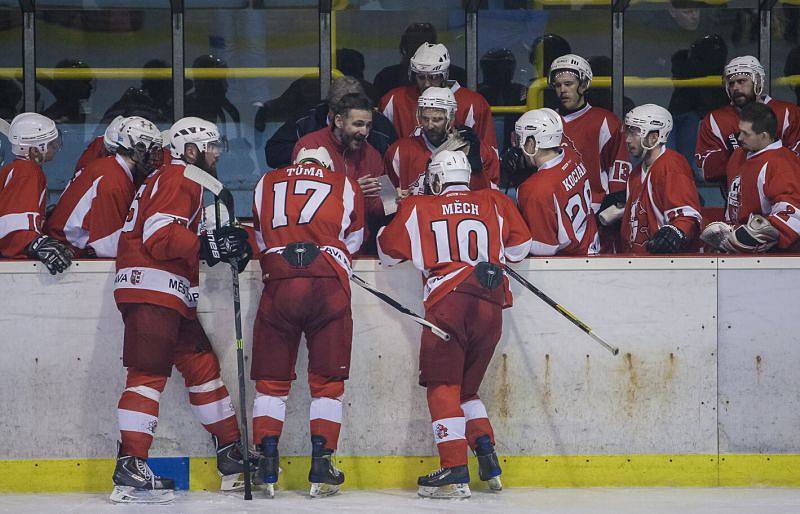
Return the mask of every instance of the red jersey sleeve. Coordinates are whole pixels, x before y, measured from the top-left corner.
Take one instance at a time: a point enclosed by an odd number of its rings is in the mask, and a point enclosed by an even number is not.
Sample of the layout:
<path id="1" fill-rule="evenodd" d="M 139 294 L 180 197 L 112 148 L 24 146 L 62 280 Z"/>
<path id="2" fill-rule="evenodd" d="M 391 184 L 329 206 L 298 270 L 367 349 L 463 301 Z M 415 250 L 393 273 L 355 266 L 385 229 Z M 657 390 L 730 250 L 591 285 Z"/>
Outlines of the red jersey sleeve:
<path id="1" fill-rule="evenodd" d="M 512 262 L 518 262 L 527 257 L 530 252 L 531 244 L 531 236 L 527 224 L 525 220 L 510 198 L 498 191 L 494 196 L 496 202 L 498 213 L 502 228 L 502 239 L 504 247 L 504 254 L 506 259 Z"/>
<path id="2" fill-rule="evenodd" d="M 684 170 L 671 169 L 659 175 L 658 180 L 654 181 L 654 192 L 659 198 L 658 206 L 663 214 L 665 224 L 671 224 L 680 229 L 690 240 L 694 240 L 698 236 L 701 219 L 698 193 L 687 162 Z"/>
<path id="3" fill-rule="evenodd" d="M 695 152 L 695 161 L 697 166 L 702 170 L 703 176 L 706 181 L 715 181 L 720 182 L 726 180 L 726 169 L 729 158 L 729 152 L 724 142 L 720 131 L 712 114 L 708 114 L 702 121 L 699 128 L 697 142 Z"/>
<path id="4" fill-rule="evenodd" d="M 794 106 L 788 106 L 786 117 L 787 126 L 785 127 L 781 136 L 781 140 L 784 146 L 796 154 L 800 154 L 800 107 Z"/>
<path id="5" fill-rule="evenodd" d="M 608 173 L 608 193 L 614 193 L 626 190 L 627 184 L 627 179 L 632 169 L 628 152 L 624 140 L 624 133 L 622 125 L 618 123 L 611 132 L 612 138 L 603 149 L 603 153 L 601 157 L 603 169 Z"/>
<path id="6" fill-rule="evenodd" d="M 202 206 L 201 197 L 202 191 L 201 186 L 183 178 L 183 174 L 171 173 L 159 177 L 153 188 L 150 201 L 142 215 L 144 219 L 143 230 L 143 242 L 146 249 L 155 259 L 162 260 L 183 259 L 190 262 L 197 258 L 199 251 L 199 241 L 196 233 L 189 228 Z"/>
<path id="7" fill-rule="evenodd" d="M 347 176 L 344 191 L 344 197 L 345 211 L 342 228 L 342 234 L 341 238 L 351 255 L 356 253 L 360 248 L 363 242 L 364 237 L 365 217 L 365 200 L 361 189 L 357 183 Z M 352 206 L 348 204 L 351 202 L 348 198 L 352 198 Z"/>
<path id="8" fill-rule="evenodd" d="M 4 179 L 4 183 L 0 183 L 0 255 L 7 258 L 18 258 L 26 256 L 26 248 L 31 242 L 42 234 L 42 227 L 44 219 L 44 210 L 46 191 L 46 180 L 43 172 L 35 164 L 25 161 L 19 160 L 7 165 L 12 169 L 6 174 L 0 174 L 0 178 Z"/>
<path id="9" fill-rule="evenodd" d="M 397 213 L 391 223 L 379 230 L 377 238 L 377 250 L 381 264 L 389 266 L 395 265 L 412 258 L 412 249 L 411 240 L 406 225 L 411 224 L 416 224 L 416 204 L 414 197 L 408 197 L 399 204 Z M 423 259 L 420 254 L 419 259 Z"/>
<path id="10" fill-rule="evenodd" d="M 550 256 L 555 255 L 559 248 L 558 234 L 559 228 L 558 207 L 555 203 L 555 198 L 546 192 L 536 188 L 536 184 L 527 180 L 520 188 L 518 192 L 518 200 L 521 212 L 529 230 L 532 241 L 530 252 L 533 255 Z"/>
<path id="11" fill-rule="evenodd" d="M 399 187 L 400 183 L 400 158 L 398 142 L 394 142 L 388 149 L 384 155 L 383 158 L 384 173 L 388 176 L 395 187 Z"/>
<path id="12" fill-rule="evenodd" d="M 499 182 L 500 174 L 500 166 L 499 159 L 495 150 L 487 144 L 481 142 L 480 152 L 482 164 L 482 174 L 472 174 L 470 182 L 470 189 L 475 190 L 487 188 L 492 188 L 496 189 Z"/>
<path id="13" fill-rule="evenodd" d="M 130 207 L 131 199 L 128 192 L 112 185 L 108 179 L 103 179 L 98 186 L 98 192 L 91 207 L 89 223 L 89 238 L 86 246 L 91 246 L 97 256 L 103 258 L 112 258 L 116 257 L 120 233 Z"/>
<path id="14" fill-rule="evenodd" d="M 482 142 L 493 149 L 497 149 L 497 141 L 493 118 L 489 104 L 482 96 L 476 94 L 476 100 L 473 106 L 476 112 L 475 131 Z"/>
<path id="15" fill-rule="evenodd" d="M 800 175 L 797 168 L 785 168 L 769 174 L 764 187 L 764 193 L 772 202 L 772 208 L 768 218 L 770 222 L 780 233 L 778 247 L 783 249 L 792 246 L 800 236 Z"/>

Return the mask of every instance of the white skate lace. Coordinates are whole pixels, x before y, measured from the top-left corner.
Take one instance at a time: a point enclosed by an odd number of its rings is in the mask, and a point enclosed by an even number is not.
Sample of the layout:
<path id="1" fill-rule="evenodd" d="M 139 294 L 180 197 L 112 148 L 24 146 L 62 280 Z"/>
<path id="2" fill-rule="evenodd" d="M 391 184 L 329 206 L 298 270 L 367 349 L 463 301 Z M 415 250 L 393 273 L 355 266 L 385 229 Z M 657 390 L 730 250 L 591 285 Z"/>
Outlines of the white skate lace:
<path id="1" fill-rule="evenodd" d="M 432 472 L 427 475 L 428 478 L 433 478 L 437 475 L 443 472 L 445 468 L 439 468 L 439 469 Z"/>
<path id="2" fill-rule="evenodd" d="M 136 459 L 136 463 L 137 469 L 145 478 L 149 478 L 151 482 L 151 488 L 155 491 L 155 476 L 152 471 L 147 464 L 146 461 L 140 459 Z"/>

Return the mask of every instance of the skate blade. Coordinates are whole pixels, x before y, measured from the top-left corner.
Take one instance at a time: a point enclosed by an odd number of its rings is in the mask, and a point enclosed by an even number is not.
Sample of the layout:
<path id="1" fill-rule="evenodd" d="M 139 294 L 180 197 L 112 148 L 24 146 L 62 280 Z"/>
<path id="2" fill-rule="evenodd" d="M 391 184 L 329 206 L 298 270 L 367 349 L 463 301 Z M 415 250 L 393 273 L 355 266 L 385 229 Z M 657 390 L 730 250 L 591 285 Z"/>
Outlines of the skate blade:
<path id="1" fill-rule="evenodd" d="M 502 491 L 503 488 L 501 480 L 499 476 L 490 479 L 486 481 L 488 486 L 491 491 L 495 491 L 497 492 Z"/>
<path id="2" fill-rule="evenodd" d="M 115 486 L 110 496 L 110 500 L 115 503 L 131 503 L 154 504 L 162 504 L 171 503 L 175 498 L 174 491 L 170 489 L 160 489 L 154 490 L 140 489 L 129 486 Z"/>
<path id="3" fill-rule="evenodd" d="M 225 475 L 220 474 L 221 480 L 220 491 L 225 492 L 238 492 L 244 490 L 244 473 L 233 473 L 235 474 Z M 259 476 L 256 470 L 252 470 L 250 474 L 251 481 L 251 485 L 255 490 L 263 485 Z"/>
<path id="4" fill-rule="evenodd" d="M 338 493 L 340 489 L 340 485 L 334 485 L 322 483 L 311 483 L 310 492 L 310 496 L 313 498 L 319 498 L 334 495 Z"/>
<path id="5" fill-rule="evenodd" d="M 461 484 L 453 484 L 437 487 L 419 486 L 418 493 L 419 496 L 427 498 L 443 499 L 452 498 L 468 498 L 472 495 L 468 483 L 463 483 Z"/>

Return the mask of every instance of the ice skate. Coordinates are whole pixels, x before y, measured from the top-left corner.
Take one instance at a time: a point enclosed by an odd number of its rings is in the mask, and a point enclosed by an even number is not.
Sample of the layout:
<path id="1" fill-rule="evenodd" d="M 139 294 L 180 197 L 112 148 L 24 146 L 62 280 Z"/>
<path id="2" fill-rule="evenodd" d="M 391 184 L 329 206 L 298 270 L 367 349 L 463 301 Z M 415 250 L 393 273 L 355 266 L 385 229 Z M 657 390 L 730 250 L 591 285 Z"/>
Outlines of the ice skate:
<path id="1" fill-rule="evenodd" d="M 261 444 L 261 455 L 258 466 L 258 476 L 260 481 L 263 482 L 263 489 L 267 498 L 274 498 L 276 485 L 281 471 L 279 466 L 278 437 L 274 436 L 263 437 Z"/>
<path id="2" fill-rule="evenodd" d="M 169 503 L 174 500 L 174 480 L 154 475 L 146 460 L 134 456 L 118 455 L 115 470 L 113 476 L 114 488 L 110 496 L 110 500 L 115 503 L 147 503 L 160 504 Z"/>
<path id="3" fill-rule="evenodd" d="M 419 496 L 430 498 L 467 498 L 471 496 L 469 485 L 470 480 L 468 467 L 465 465 L 446 468 L 442 468 L 427 475 L 418 478 L 418 492 Z"/>
<path id="4" fill-rule="evenodd" d="M 309 474 L 309 482 L 311 482 L 310 497 L 315 498 L 333 495 L 339 492 L 339 486 L 344 482 L 345 478 L 344 473 L 337 469 L 333 462 L 333 451 L 324 447 L 325 442 L 325 438 L 318 436 L 312 436 L 312 457 L 311 468 Z"/>
<path id="5" fill-rule="evenodd" d="M 217 438 L 212 435 L 216 447 L 217 467 L 218 472 L 221 477 L 220 491 L 242 491 L 244 488 L 243 458 L 240 440 L 220 447 Z M 256 472 L 258 464 L 258 457 L 251 449 L 250 456 L 250 468 L 252 484 L 257 485 L 261 482 L 256 480 Z"/>
<path id="6" fill-rule="evenodd" d="M 479 469 L 479 476 L 481 481 L 486 481 L 491 491 L 502 491 L 502 485 L 500 477 L 502 472 L 497 455 L 488 435 L 484 435 L 477 438 L 476 443 L 475 454 L 477 458 Z"/>

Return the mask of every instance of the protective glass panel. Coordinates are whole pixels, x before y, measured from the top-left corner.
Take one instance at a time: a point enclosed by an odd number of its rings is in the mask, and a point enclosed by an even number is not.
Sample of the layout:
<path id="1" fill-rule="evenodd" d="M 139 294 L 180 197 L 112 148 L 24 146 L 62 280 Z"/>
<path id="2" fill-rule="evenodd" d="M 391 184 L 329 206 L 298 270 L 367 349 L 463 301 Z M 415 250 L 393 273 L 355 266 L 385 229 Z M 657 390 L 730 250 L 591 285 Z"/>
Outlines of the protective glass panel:
<path id="1" fill-rule="evenodd" d="M 319 102 L 319 18 L 316 1 L 256 2 L 255 7 L 237 8 L 229 1 L 224 8 L 195 8 L 209 3 L 188 1 L 185 17 L 185 42 L 186 82 L 184 112 L 186 116 L 196 116 L 215 122 L 228 139 L 229 151 L 219 161 L 219 176 L 236 195 L 237 215 L 250 216 L 252 189 L 267 167 L 264 150 L 266 140 L 287 120 L 307 111 Z"/>
<path id="2" fill-rule="evenodd" d="M 673 115 L 674 126 L 669 139 L 669 146 L 684 155 L 695 170 L 695 177 L 701 182 L 703 176 L 694 164 L 694 155 L 699 124 L 705 115 L 729 102 L 722 84 L 721 74 L 726 63 L 734 57 L 744 55 L 758 55 L 759 33 L 759 17 L 756 3 L 752 1 L 731 2 L 680 0 L 673 0 L 667 3 L 633 2 L 625 13 L 624 32 L 625 112 L 635 105 L 654 103 L 667 108 Z M 706 187 L 700 183 L 700 193 L 707 206 L 720 206 L 723 200 L 716 186 Z"/>
<path id="3" fill-rule="evenodd" d="M 22 68 L 22 15 L 18 5 L 12 6 L 0 4 L 0 46 L 4 49 L 0 54 L 0 117 L 10 122 L 13 117 L 24 110 L 24 104 Z M 0 157 L 4 162 L 8 158 L 12 158 L 9 144 L 4 136 L 0 136 Z"/>
<path id="4" fill-rule="evenodd" d="M 518 106 L 531 102 L 535 107 L 544 106 L 556 109 L 560 104 L 555 94 L 547 85 L 547 73 L 553 59 L 568 53 L 575 53 L 588 59 L 596 78 L 588 99 L 591 103 L 611 110 L 610 78 L 611 72 L 611 10 L 608 1 L 596 0 L 578 1 L 548 0 L 532 3 L 525 0 L 504 2 L 496 8 L 491 3 L 489 9 L 478 11 L 479 91 L 492 106 Z M 504 113 L 509 109 L 495 109 L 494 119 L 500 147 L 510 144 L 509 136 L 520 113 Z M 610 77 L 603 81 L 600 76 Z"/>
<path id="5" fill-rule="evenodd" d="M 64 144 L 52 163 L 47 164 L 48 186 L 51 191 L 62 190 L 72 176 L 78 158 L 93 138 L 102 134 L 110 121 L 117 115 L 139 115 L 151 120 L 163 129 L 172 122 L 171 47 L 171 18 L 167 2 L 160 2 L 164 9 L 100 8 L 49 8 L 36 5 L 36 111 L 50 117 L 58 124 Z"/>
<path id="6" fill-rule="evenodd" d="M 419 45 L 425 42 L 444 44 L 448 49 L 451 61 L 449 77 L 466 86 L 465 14 L 460 1 L 449 0 L 436 2 L 416 1 L 387 1 L 377 2 L 365 0 L 350 1 L 332 13 L 333 46 L 336 51 L 334 63 L 341 72 L 363 79 L 366 92 L 376 104 L 382 96 L 392 88 L 409 83 L 408 68 L 410 59 Z"/>
<path id="7" fill-rule="evenodd" d="M 771 75 L 772 79 L 771 96 L 781 100 L 797 103 L 800 99 L 800 44 L 799 40 L 800 24 L 800 4 L 793 2 L 776 4 L 772 11 L 771 54 Z"/>

